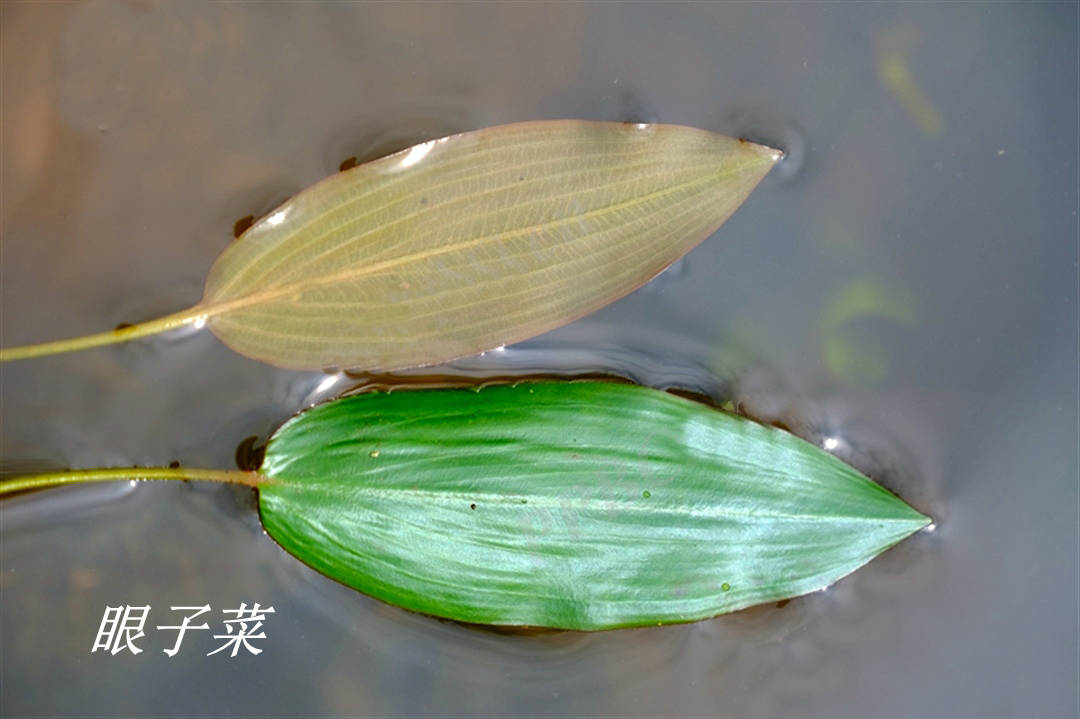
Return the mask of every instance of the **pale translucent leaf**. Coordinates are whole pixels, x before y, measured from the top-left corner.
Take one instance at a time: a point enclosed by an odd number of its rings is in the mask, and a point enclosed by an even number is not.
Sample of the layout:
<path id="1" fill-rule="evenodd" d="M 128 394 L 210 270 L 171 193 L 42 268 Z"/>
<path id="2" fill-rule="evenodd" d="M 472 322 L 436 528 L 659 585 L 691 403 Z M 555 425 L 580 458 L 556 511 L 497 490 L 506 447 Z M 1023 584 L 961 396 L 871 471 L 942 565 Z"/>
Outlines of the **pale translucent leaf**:
<path id="1" fill-rule="evenodd" d="M 198 310 L 216 335 L 240 353 L 281 366 L 305 369 L 336 367 L 388 369 L 436 363 L 518 341 L 568 323 L 632 291 L 705 239 L 738 207 L 781 155 L 770 148 L 689 127 L 572 121 L 551 121 L 507 125 L 434 140 L 333 176 L 299 194 L 256 223 L 217 259 Z"/>

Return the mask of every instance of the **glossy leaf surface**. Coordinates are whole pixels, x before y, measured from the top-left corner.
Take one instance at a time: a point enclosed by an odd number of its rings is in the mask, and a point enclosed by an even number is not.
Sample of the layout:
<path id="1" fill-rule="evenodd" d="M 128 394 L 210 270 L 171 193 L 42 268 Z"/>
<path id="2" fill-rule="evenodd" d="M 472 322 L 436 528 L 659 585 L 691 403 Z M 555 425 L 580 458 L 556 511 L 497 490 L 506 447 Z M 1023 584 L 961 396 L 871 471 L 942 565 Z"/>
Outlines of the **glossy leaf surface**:
<path id="1" fill-rule="evenodd" d="M 843 462 L 792 435 L 661 391 L 612 383 L 577 382 L 370 394 L 330 402 L 292 419 L 271 438 L 261 472 L 272 480 L 259 488 L 264 528 L 289 552 L 330 577 L 383 600 L 416 611 L 467 622 L 590 630 L 696 620 L 756 604 L 800 595 L 829 585 L 928 523 L 928 519 Z"/>
<path id="2" fill-rule="evenodd" d="M 208 277 L 204 299 L 194 310 L 223 341 L 240 353 L 284 367 L 311 369 L 334 367 L 389 369 L 436 363 L 525 339 L 570 322 L 634 290 L 713 233 L 742 202 L 780 156 L 776 150 L 690 127 L 573 121 L 549 121 L 507 125 L 434 140 L 333 176 L 304 191 L 253 225 L 219 257 Z"/>

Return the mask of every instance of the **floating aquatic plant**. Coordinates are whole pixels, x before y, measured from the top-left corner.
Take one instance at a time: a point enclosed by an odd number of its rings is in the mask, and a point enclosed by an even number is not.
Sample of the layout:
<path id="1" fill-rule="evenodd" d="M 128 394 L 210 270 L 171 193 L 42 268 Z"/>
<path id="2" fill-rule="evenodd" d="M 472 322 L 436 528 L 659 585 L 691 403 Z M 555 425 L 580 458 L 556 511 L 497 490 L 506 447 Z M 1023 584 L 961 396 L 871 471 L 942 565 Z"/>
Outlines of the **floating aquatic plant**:
<path id="1" fill-rule="evenodd" d="M 120 342 L 185 326 L 208 327 L 226 344 L 246 356 L 288 368 L 320 370 L 325 368 L 390 369 L 433 364 L 522 340 L 573 321 L 639 287 L 716 230 L 743 201 L 781 155 L 777 150 L 695 128 L 581 121 L 544 121 L 501 126 L 433 140 L 332 176 L 301 192 L 255 223 L 220 255 L 209 272 L 203 299 L 193 307 L 162 318 L 84 337 L 0 350 L 0 361 L 42 356 Z"/>
<path id="2" fill-rule="evenodd" d="M 0 483 L 0 494 L 61 484 L 120 479 L 181 479 L 235 482 L 256 488 L 263 527 L 285 550 L 329 577 L 394 605 L 463 622 L 592 630 L 698 620 L 752 605 L 801 595 L 830 585 L 929 523 L 929 519 L 839 459 L 786 432 L 664 392 L 608 382 L 523 383 L 482 388 L 417 390 L 347 397 L 318 406 L 288 421 L 272 436 L 258 471 L 129 468 L 59 472 Z"/>

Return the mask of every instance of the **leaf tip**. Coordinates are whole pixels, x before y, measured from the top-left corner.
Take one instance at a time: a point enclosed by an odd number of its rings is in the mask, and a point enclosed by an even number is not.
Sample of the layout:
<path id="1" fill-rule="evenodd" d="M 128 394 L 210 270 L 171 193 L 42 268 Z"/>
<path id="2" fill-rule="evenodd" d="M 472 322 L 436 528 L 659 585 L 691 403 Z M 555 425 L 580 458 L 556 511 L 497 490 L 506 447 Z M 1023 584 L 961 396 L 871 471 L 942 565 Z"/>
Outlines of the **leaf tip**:
<path id="1" fill-rule="evenodd" d="M 911 511 L 912 516 L 910 522 L 907 526 L 903 538 L 907 538 L 920 533 L 934 533 L 937 529 L 937 525 L 933 518 L 913 509 Z"/>
<path id="2" fill-rule="evenodd" d="M 781 149 L 758 143 L 756 143 L 744 138 L 739 138 L 739 143 L 747 149 L 755 152 L 760 155 L 762 159 L 767 160 L 774 165 L 785 157 L 785 152 Z"/>
<path id="3" fill-rule="evenodd" d="M 936 528 L 933 518 L 912 507 L 901 499 L 908 511 L 912 528 L 911 533 L 923 530 L 932 526 Z M 934 531 L 933 529 L 928 531 Z"/>

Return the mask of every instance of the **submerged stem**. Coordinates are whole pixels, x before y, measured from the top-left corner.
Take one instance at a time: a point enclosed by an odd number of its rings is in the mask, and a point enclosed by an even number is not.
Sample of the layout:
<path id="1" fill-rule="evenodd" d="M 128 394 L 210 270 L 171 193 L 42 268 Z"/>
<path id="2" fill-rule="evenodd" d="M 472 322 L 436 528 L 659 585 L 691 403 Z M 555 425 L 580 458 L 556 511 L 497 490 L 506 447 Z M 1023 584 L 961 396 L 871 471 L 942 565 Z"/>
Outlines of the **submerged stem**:
<path id="1" fill-rule="evenodd" d="M 189 325 L 200 327 L 205 323 L 208 313 L 202 306 L 197 305 L 186 310 L 134 325 L 119 327 L 113 330 L 74 338 L 0 349 L 0 362 L 4 362 L 65 353 L 101 346 L 120 343 L 130 340 L 157 334 Z"/>
<path id="2" fill-rule="evenodd" d="M 0 482 L 0 495 L 29 490 L 72 484 L 121 480 L 188 480 L 240 484 L 255 488 L 268 482 L 268 478 L 251 471 L 177 468 L 115 468 L 80 470 L 71 470 L 18 477 Z"/>

